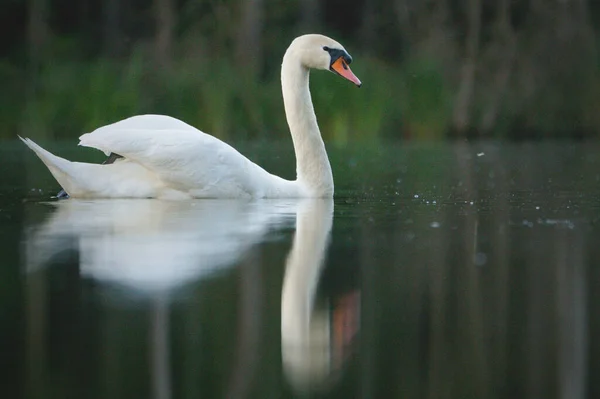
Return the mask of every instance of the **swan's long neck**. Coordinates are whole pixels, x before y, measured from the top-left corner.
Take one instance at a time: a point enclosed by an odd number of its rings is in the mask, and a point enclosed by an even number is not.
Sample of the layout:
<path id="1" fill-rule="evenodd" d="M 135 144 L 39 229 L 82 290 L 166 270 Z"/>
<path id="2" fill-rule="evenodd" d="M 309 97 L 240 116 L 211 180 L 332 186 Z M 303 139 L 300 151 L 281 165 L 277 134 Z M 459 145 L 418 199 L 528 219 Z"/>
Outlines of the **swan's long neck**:
<path id="1" fill-rule="evenodd" d="M 301 64 L 291 47 L 286 53 L 283 60 L 281 75 L 283 96 L 286 115 L 294 145 L 297 165 L 297 180 L 311 191 L 311 196 L 328 197 L 333 196 L 333 176 L 326 150 L 321 136 L 313 106 L 309 89 L 309 69 Z"/>

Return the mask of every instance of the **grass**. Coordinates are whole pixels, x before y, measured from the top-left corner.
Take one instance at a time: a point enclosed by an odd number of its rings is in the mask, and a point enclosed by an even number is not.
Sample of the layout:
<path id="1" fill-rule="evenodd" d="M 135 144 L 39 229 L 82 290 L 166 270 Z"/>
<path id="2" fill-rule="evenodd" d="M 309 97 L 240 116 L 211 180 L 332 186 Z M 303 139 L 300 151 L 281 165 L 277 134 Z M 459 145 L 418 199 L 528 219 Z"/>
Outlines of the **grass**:
<path id="1" fill-rule="evenodd" d="M 100 126 L 137 114 L 156 113 L 172 115 L 220 138 L 265 139 L 288 137 L 288 130 L 282 104 L 279 71 L 275 70 L 258 78 L 246 75 L 227 58 L 189 56 L 175 59 L 169 69 L 159 71 L 150 57 L 142 51 L 136 51 L 126 60 L 97 59 L 93 61 L 51 60 L 43 64 L 32 81 L 26 71 L 0 61 L 0 79 L 6 94 L 0 97 L 0 138 L 13 138 L 18 134 L 41 138 L 73 139 Z M 384 138 L 443 139 L 450 130 L 454 88 L 444 77 L 442 67 L 428 59 L 408 59 L 401 65 L 387 63 L 375 58 L 363 58 L 352 65 L 354 71 L 363 81 L 363 86 L 359 91 L 351 84 L 329 73 L 317 71 L 311 75 L 311 90 L 322 133 L 326 140 L 342 146 L 349 142 L 374 141 Z M 539 116 L 541 110 L 545 115 L 552 104 L 551 97 L 526 119 L 527 128 L 549 131 L 559 129 L 566 135 L 571 119 L 583 114 L 583 123 L 591 129 L 600 124 L 597 112 L 572 110 L 559 124 L 550 112 L 548 117 Z M 500 137 L 505 137 L 514 126 L 513 120 L 516 115 L 500 115 Z M 578 108 L 596 105 L 600 96 L 589 93 L 577 103 Z M 596 84 L 589 86 L 600 93 L 600 85 Z"/>
<path id="2" fill-rule="evenodd" d="M 33 81 L 29 81 L 26 71 L 17 69 L 6 63 L 0 65 L 0 79 L 5 83 L 6 93 L 15 93 L 0 98 L 0 138 L 10 138 L 19 133 L 35 137 L 70 139 L 101 126 L 135 114 L 156 113 L 172 115 L 220 138 L 239 137 L 247 139 L 260 138 L 285 137 L 289 134 L 282 105 L 279 71 L 277 70 L 258 79 L 244 74 L 228 59 L 213 57 L 200 58 L 193 55 L 176 59 L 168 70 L 157 70 L 151 58 L 142 51 L 136 51 L 126 60 L 97 59 L 93 61 L 78 61 L 70 59 L 51 59 L 41 66 Z M 411 77 L 414 73 L 375 59 L 366 58 L 352 66 L 356 73 L 365 83 L 359 91 L 351 84 L 328 73 L 318 71 L 311 74 L 311 89 L 323 136 L 328 140 L 342 145 L 350 141 L 370 141 L 382 136 L 398 136 L 406 126 L 426 126 L 429 115 L 425 112 L 414 113 L 416 107 L 409 99 L 420 94 L 428 101 L 437 97 L 440 81 L 431 82 L 429 74 L 416 81 Z M 425 127 L 424 131 L 441 131 L 436 122 L 435 127 Z"/>

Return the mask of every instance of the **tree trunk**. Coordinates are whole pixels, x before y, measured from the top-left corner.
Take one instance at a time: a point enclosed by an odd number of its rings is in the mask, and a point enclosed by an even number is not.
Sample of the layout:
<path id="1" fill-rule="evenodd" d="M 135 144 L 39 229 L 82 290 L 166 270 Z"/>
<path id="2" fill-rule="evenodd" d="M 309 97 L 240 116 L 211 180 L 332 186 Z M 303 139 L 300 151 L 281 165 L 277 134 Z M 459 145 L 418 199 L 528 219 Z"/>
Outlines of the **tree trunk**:
<path id="1" fill-rule="evenodd" d="M 28 0 L 29 5 L 27 26 L 28 51 L 27 76 L 27 81 L 25 87 L 25 99 L 20 129 L 28 134 L 34 129 L 39 137 L 48 133 L 45 126 L 40 126 L 39 121 L 36 98 L 39 84 L 38 76 L 44 57 L 45 50 L 50 34 L 47 21 L 48 9 L 48 0 Z"/>
<path id="2" fill-rule="evenodd" d="M 360 41 L 362 46 L 363 51 L 367 51 L 371 50 L 376 42 L 375 37 L 376 39 L 377 24 L 378 18 L 376 10 L 378 6 L 373 0 L 366 2 L 363 7 L 363 17 L 361 22 L 360 35 Z"/>
<path id="3" fill-rule="evenodd" d="M 436 32 L 445 31 L 445 25 L 448 21 L 448 16 L 450 12 L 447 0 L 430 1 L 410 0 L 394 0 L 393 9 L 401 31 L 403 36 L 412 44 L 423 41 L 429 41 L 431 37 L 436 35 Z"/>
<path id="4" fill-rule="evenodd" d="M 161 69 L 168 69 L 172 62 L 172 56 L 173 34 L 175 23 L 175 12 L 172 0 L 155 0 L 154 7 L 156 27 L 155 46 L 155 56 L 157 64 Z"/>
<path id="5" fill-rule="evenodd" d="M 31 73 L 35 74 L 41 60 L 43 51 L 48 38 L 48 29 L 47 20 L 48 7 L 47 0 L 29 0 L 28 30 L 29 52 L 29 62 Z"/>
<path id="6" fill-rule="evenodd" d="M 240 69 L 245 71 L 248 76 L 255 77 L 259 72 L 262 65 L 262 37 L 264 0 L 241 0 L 240 9 L 241 15 L 235 52 L 236 60 Z"/>
<path id="7" fill-rule="evenodd" d="M 109 56 L 116 56 L 119 50 L 119 27 L 120 5 L 119 0 L 105 0 L 103 6 L 103 43 L 104 53 Z"/>
<path id="8" fill-rule="evenodd" d="M 453 122 L 454 128 L 458 134 L 463 134 L 471 124 L 471 106 L 473 101 L 478 55 L 481 18 L 481 0 L 469 0 L 467 4 L 468 29 L 465 46 L 465 54 L 460 74 L 460 80 L 459 87 L 454 106 Z"/>
<path id="9" fill-rule="evenodd" d="M 318 0 L 301 0 L 300 5 L 300 13 L 301 27 L 302 33 L 313 33 L 318 29 L 320 22 L 320 9 Z"/>
<path id="10" fill-rule="evenodd" d="M 491 86 L 488 90 L 489 95 L 487 104 L 483 112 L 479 128 L 483 134 L 489 134 L 494 127 L 503 102 L 513 69 L 517 48 L 517 38 L 510 22 L 510 0 L 498 0 L 496 24 L 492 42 L 488 47 L 492 49 L 493 53 L 491 55 L 493 64 L 498 66 L 491 80 Z"/>
<path id="11" fill-rule="evenodd" d="M 403 39 L 406 43 L 412 44 L 414 35 L 413 32 L 414 28 L 411 19 L 411 14 L 414 12 L 409 0 L 395 0 L 393 5 L 400 32 L 402 33 Z"/>

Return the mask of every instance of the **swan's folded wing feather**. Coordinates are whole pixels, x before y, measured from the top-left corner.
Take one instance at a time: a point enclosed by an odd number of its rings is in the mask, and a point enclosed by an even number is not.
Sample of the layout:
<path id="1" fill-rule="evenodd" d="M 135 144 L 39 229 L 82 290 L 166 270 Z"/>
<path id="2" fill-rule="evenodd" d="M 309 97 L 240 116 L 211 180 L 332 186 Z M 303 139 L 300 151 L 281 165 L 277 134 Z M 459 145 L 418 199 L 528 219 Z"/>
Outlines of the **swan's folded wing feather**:
<path id="1" fill-rule="evenodd" d="M 102 151 L 109 157 L 112 151 L 93 144 L 91 142 L 100 142 L 100 139 L 104 134 L 111 135 L 116 132 L 125 132 L 131 130 L 140 130 L 164 134 L 168 134 L 173 131 L 184 131 L 199 132 L 199 130 L 188 124 L 178 119 L 164 115 L 147 114 L 133 116 L 99 128 L 90 133 L 85 134 L 81 136 L 79 145 L 98 149 Z M 94 138 L 90 142 L 90 137 Z"/>
<path id="2" fill-rule="evenodd" d="M 267 172 L 251 162 L 232 147 L 220 140 L 196 129 L 190 130 L 171 130 L 167 131 L 140 129 L 120 129 L 112 128 L 93 131 L 80 137 L 80 145 L 95 148 L 109 153 L 113 152 L 141 165 L 155 173 L 171 187 L 182 190 L 200 189 L 210 191 L 214 196 L 215 190 L 235 190 L 249 193 L 258 186 L 256 179 L 260 179 Z"/>
<path id="3" fill-rule="evenodd" d="M 164 131 L 175 130 L 180 130 L 199 131 L 196 128 L 178 119 L 166 115 L 147 114 L 143 115 L 136 115 L 96 129 L 93 133 L 114 130 L 125 130 L 129 129 L 152 130 Z"/>

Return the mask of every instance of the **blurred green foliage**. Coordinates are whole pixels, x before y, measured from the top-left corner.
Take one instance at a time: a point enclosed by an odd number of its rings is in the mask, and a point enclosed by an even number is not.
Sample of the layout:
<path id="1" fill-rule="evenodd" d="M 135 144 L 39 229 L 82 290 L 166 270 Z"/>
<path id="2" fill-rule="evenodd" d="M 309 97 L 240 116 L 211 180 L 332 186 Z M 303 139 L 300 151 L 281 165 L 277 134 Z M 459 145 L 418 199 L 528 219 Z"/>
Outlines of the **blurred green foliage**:
<path id="1" fill-rule="evenodd" d="M 2 79 L 14 85 L 15 96 L 1 96 L 0 111 L 3 122 L 0 126 L 0 137 L 11 137 L 25 129 L 24 133 L 61 138 L 70 138 L 111 122 L 136 114 L 151 113 L 167 114 L 181 119 L 202 130 L 223 138 L 230 136 L 249 138 L 286 137 L 288 133 L 282 102 L 279 73 L 257 80 L 246 76 L 233 68 L 231 63 L 221 59 L 212 59 L 197 63 L 189 60 L 176 60 L 169 70 L 157 71 L 152 69 L 150 58 L 139 51 L 125 61 L 113 61 L 106 59 L 90 62 L 67 60 L 42 66 L 38 75 L 34 94 L 21 89 L 27 86 L 25 73 L 15 70 L 5 63 L 0 71 Z M 415 74 L 412 65 L 405 70 L 375 58 L 366 57 L 353 64 L 356 74 L 365 81 L 361 90 L 329 73 L 313 72 L 311 76 L 311 90 L 323 137 L 342 144 L 350 140 L 370 140 L 383 136 L 394 136 L 404 129 L 412 135 L 433 138 L 443 137 L 449 119 L 448 104 L 449 88 L 445 86 L 439 72 L 432 68 L 424 69 L 422 73 Z"/>
<path id="2" fill-rule="evenodd" d="M 13 0 L 1 18 L 7 34 L 0 39 L 0 139 L 24 135 L 71 139 L 82 133 L 135 114 L 155 113 L 172 115 L 221 138 L 280 138 L 288 135 L 281 97 L 279 67 L 285 48 L 296 35 L 318 31 L 341 41 L 354 57 L 353 69 L 364 83 L 362 90 L 322 72 L 312 74 L 311 91 L 324 138 L 340 144 L 386 138 L 437 140 L 448 137 L 517 138 L 594 137 L 600 129 L 600 77 L 597 53 L 600 7 L 588 0 L 497 2 L 440 0 L 433 2 L 398 0 L 365 2 L 348 0 L 341 14 L 338 0 L 259 1 L 255 0 L 141 0 L 137 1 L 85 0 L 75 7 L 65 7 L 57 0 Z"/>

